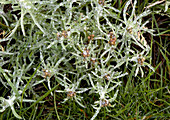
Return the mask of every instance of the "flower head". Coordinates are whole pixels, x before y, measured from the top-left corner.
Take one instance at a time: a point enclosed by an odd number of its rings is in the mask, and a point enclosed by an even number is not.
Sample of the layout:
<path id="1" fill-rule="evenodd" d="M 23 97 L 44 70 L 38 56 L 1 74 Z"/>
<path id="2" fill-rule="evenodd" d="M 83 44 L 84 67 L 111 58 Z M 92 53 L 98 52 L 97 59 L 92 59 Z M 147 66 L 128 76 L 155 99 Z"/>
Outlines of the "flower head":
<path id="1" fill-rule="evenodd" d="M 134 61 L 135 63 L 136 64 L 132 65 L 137 67 L 135 73 L 135 75 L 136 77 L 139 71 L 140 68 L 141 76 L 142 78 L 144 75 L 144 71 L 143 73 L 142 67 L 148 66 L 146 67 L 148 67 L 154 71 L 154 69 L 150 64 L 145 61 L 145 59 L 149 57 L 148 54 L 148 52 L 144 51 L 139 54 L 140 53 L 138 53 L 133 56 L 130 60 L 130 61 Z"/>
<path id="2" fill-rule="evenodd" d="M 65 76 L 63 82 L 59 83 L 64 87 L 66 88 L 63 90 L 56 90 L 56 92 L 63 92 L 67 94 L 67 97 L 64 99 L 65 100 L 59 103 L 64 103 L 70 99 L 73 100 L 75 100 L 80 106 L 85 108 L 85 106 L 80 103 L 80 102 L 83 97 L 82 97 L 79 95 L 77 94 L 82 93 L 90 89 L 86 88 L 78 88 L 81 81 L 85 76 L 80 77 L 82 78 L 78 78 L 80 79 L 76 81 L 78 82 L 70 83 L 66 82 L 66 78 Z"/>

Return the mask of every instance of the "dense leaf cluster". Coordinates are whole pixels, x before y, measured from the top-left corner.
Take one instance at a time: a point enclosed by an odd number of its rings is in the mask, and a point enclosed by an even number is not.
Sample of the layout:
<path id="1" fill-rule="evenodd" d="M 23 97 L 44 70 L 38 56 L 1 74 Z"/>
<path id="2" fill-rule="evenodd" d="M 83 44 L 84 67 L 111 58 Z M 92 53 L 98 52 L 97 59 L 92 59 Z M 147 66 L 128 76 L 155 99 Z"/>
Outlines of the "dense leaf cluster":
<path id="1" fill-rule="evenodd" d="M 63 87 L 59 90 L 55 90 L 55 92 L 62 92 L 63 95 L 66 94 L 66 98 L 58 104 L 60 104 L 72 100 L 79 104 L 82 107 L 87 108 L 82 102 L 84 93 L 94 94 L 99 97 L 90 104 L 96 111 L 94 115 L 91 119 L 93 120 L 98 114 L 101 108 L 105 107 L 109 113 L 109 109 L 115 106 L 114 102 L 118 94 L 119 88 L 121 84 L 121 78 L 128 75 L 128 71 L 135 67 L 135 78 L 139 73 L 143 77 L 148 74 L 143 72 L 143 66 L 147 66 L 154 71 L 153 67 L 146 61 L 150 56 L 150 48 L 142 34 L 146 32 L 152 34 L 153 30 L 146 28 L 145 25 L 150 21 L 142 21 L 142 17 L 144 17 L 151 13 L 149 9 L 138 15 L 135 14 L 135 9 L 137 1 L 135 0 L 130 10 L 131 3 L 130 0 L 125 4 L 123 11 L 114 8 L 111 1 L 83 0 L 65 0 L 61 2 L 54 0 L 1 0 L 0 16 L 3 20 L 5 33 L 2 39 L 0 39 L 0 43 L 5 42 L 7 45 L 1 45 L 0 58 L 0 70 L 1 74 L 0 79 L 1 83 L 7 88 L 11 89 L 9 98 L 0 97 L 2 108 L 0 112 L 3 112 L 7 107 L 11 108 L 14 115 L 19 119 L 25 116 L 19 116 L 17 112 L 15 111 L 17 104 L 22 108 L 22 102 L 35 102 L 36 100 L 27 99 L 27 96 L 34 95 L 37 99 L 41 96 L 34 91 L 35 87 L 42 83 L 46 84 L 52 97 L 54 93 L 53 88 L 58 84 Z M 3 9 L 6 4 L 11 4 L 11 8 L 10 12 L 4 12 Z"/>

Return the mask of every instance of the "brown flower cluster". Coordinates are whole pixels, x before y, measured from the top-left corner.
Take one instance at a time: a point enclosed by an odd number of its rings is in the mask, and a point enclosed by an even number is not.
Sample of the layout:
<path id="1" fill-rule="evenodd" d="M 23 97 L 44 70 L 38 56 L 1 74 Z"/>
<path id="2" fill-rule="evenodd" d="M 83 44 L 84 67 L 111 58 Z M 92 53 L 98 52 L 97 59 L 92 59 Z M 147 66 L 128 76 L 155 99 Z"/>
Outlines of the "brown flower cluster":
<path id="1" fill-rule="evenodd" d="M 89 57 L 90 55 L 89 51 L 86 47 L 82 53 L 82 55 L 85 59 L 85 57 Z"/>
<path id="2" fill-rule="evenodd" d="M 145 58 L 138 58 L 137 61 L 138 59 L 138 64 L 143 65 Z"/>
<path id="3" fill-rule="evenodd" d="M 108 43 L 111 45 L 115 45 L 116 43 L 117 38 L 116 37 L 113 33 L 114 32 L 110 32 L 109 35 L 110 35 L 110 39 Z"/>
<path id="4" fill-rule="evenodd" d="M 59 39 L 60 38 L 63 36 L 65 38 L 69 37 L 68 36 L 68 35 L 67 31 L 63 30 L 62 33 L 59 33 L 58 31 L 57 36 L 58 41 Z"/>
<path id="5" fill-rule="evenodd" d="M 89 41 L 94 39 L 94 34 L 90 35 L 88 37 L 88 42 L 91 42 Z"/>
<path id="6" fill-rule="evenodd" d="M 109 101 L 103 99 L 101 105 L 101 107 L 104 107 L 111 106 L 111 103 L 110 105 Z"/>
<path id="7" fill-rule="evenodd" d="M 108 74 L 103 77 L 107 80 L 111 79 L 110 78 L 110 74 Z"/>
<path id="8" fill-rule="evenodd" d="M 104 4 L 105 0 L 99 0 L 98 4 L 99 2 L 99 4 L 104 6 Z"/>
<path id="9" fill-rule="evenodd" d="M 64 35 L 64 38 L 67 38 L 68 34 L 67 31 L 63 31 L 62 34 L 63 37 Z"/>
<path id="10" fill-rule="evenodd" d="M 44 74 L 44 78 L 50 77 L 51 75 L 49 71 L 44 69 L 43 70 Z"/>
<path id="11" fill-rule="evenodd" d="M 67 97 L 72 97 L 76 95 L 76 92 L 69 91 L 67 94 Z"/>

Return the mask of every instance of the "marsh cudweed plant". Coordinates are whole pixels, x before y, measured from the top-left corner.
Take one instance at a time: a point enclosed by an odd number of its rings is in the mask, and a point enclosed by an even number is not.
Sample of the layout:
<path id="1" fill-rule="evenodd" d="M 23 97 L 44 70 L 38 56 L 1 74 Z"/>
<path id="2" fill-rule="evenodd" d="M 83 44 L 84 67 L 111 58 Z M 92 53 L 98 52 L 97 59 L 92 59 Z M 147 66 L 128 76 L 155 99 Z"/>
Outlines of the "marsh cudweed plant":
<path id="1" fill-rule="evenodd" d="M 85 76 L 83 76 L 77 80 L 74 81 L 74 83 L 70 83 L 66 82 L 66 77 L 65 75 L 63 82 L 59 83 L 64 87 L 66 88 L 63 90 L 56 90 L 56 92 L 62 92 L 67 94 L 67 97 L 64 99 L 65 100 L 59 103 L 64 103 L 70 99 L 71 100 L 75 100 L 80 106 L 85 108 L 85 106 L 81 103 L 80 103 L 83 98 L 84 97 L 82 97 L 79 95 L 78 94 L 85 92 L 91 88 L 79 88 L 79 86 L 81 82 L 81 80 L 85 78 Z"/>
<path id="2" fill-rule="evenodd" d="M 87 93 L 92 94 L 98 98 L 90 103 L 90 107 L 94 108 L 95 112 L 91 119 L 91 120 L 95 119 L 102 109 L 106 109 L 109 113 L 116 104 L 114 102 L 118 94 L 119 88 L 122 82 L 120 81 L 124 76 L 128 75 L 128 71 L 124 71 L 124 67 L 130 69 L 135 66 L 135 72 L 134 77 L 140 74 L 144 78 L 148 72 L 144 72 L 143 68 L 146 67 L 154 71 L 154 69 L 148 62 L 148 58 L 150 58 L 150 47 L 142 34 L 146 32 L 153 34 L 153 30 L 147 28 L 146 25 L 149 21 L 142 21 L 142 18 L 150 14 L 149 9 L 138 15 L 137 16 L 135 11 L 137 0 L 133 3 L 129 0 L 125 5 L 124 9 L 121 11 L 113 7 L 110 0 L 65 0 L 61 2 L 54 0 L 7 0 L 0 0 L 0 16 L 3 21 L 4 25 L 9 27 L 3 29 L 6 34 L 0 42 L 6 42 L 6 46 L 1 45 L 0 54 L 0 69 L 1 75 L 0 80 L 3 86 L 11 90 L 11 94 L 9 98 L 4 97 L 0 97 L 1 103 L 1 112 L 5 111 L 7 107 L 11 108 L 13 114 L 19 119 L 24 118 L 17 114 L 17 108 L 13 106 L 18 102 L 18 106 L 24 102 L 35 102 L 36 100 L 30 100 L 24 99 L 30 95 L 35 95 L 37 100 L 40 96 L 34 89 L 38 85 L 47 84 L 47 88 L 53 97 L 53 89 L 58 83 L 60 86 L 55 92 L 66 96 L 63 101 L 58 102 L 63 105 L 69 101 L 78 103 L 77 107 L 81 107 L 86 108 L 88 105 L 83 96 L 84 93 L 88 97 Z M 12 8 L 10 12 L 6 13 L 3 10 L 5 4 L 11 4 Z M 132 9 L 128 7 L 132 5 Z M 14 14 L 16 10 L 17 14 Z M 122 14 L 122 19 L 120 16 Z M 8 68 L 6 65 L 8 63 Z"/>

